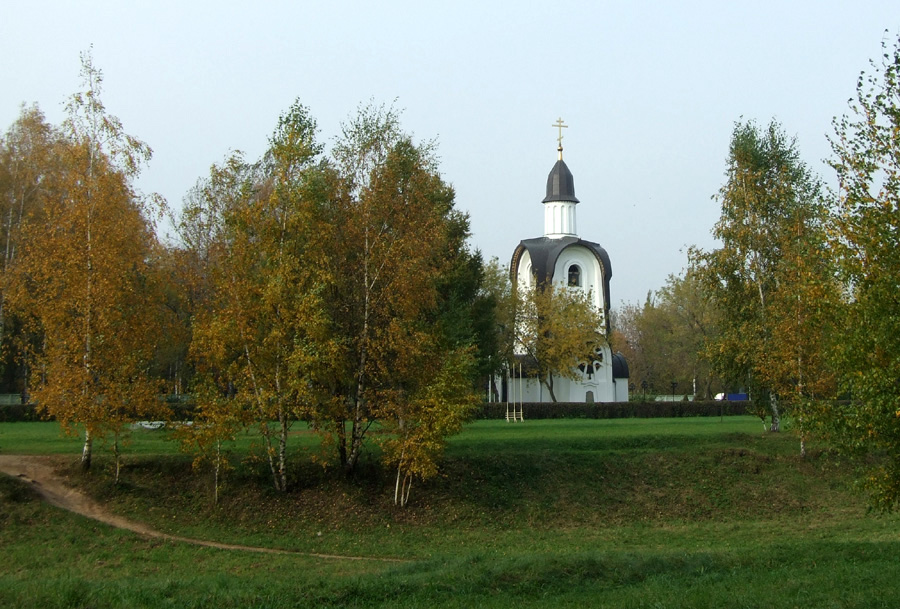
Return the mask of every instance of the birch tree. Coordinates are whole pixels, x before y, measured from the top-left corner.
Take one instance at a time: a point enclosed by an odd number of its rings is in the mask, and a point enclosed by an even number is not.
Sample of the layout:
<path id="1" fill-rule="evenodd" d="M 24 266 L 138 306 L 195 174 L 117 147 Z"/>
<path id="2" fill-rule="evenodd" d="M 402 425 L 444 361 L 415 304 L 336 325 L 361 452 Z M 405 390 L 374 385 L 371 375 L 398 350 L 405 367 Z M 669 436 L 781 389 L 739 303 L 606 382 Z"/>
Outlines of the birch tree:
<path id="1" fill-rule="evenodd" d="M 795 141 L 788 139 L 775 121 L 764 130 L 749 122 L 735 125 L 728 161 L 727 180 L 718 195 L 723 212 L 712 233 L 723 245 L 712 252 L 691 251 L 691 258 L 696 272 L 720 314 L 719 333 L 707 343 L 707 355 L 723 380 L 750 388 L 753 402 L 767 409 L 771 417 L 770 431 L 779 431 L 783 406 L 799 406 L 807 399 L 828 394 L 832 386 L 827 354 L 838 291 L 831 259 L 823 256 L 826 240 L 827 201 L 820 182 L 800 160 Z"/>
<path id="2" fill-rule="evenodd" d="M 101 100 L 102 75 L 87 52 L 81 56 L 84 91 L 73 95 L 67 106 L 68 117 L 63 126 L 64 139 L 58 151 L 62 169 L 48 187 L 40 220 L 25 225 L 21 265 L 17 276 L 19 309 L 28 316 L 42 339 L 33 354 L 41 379 L 33 394 L 41 409 L 67 426 L 77 424 L 84 430 L 82 468 L 90 468 L 94 438 L 112 433 L 118 463 L 119 436 L 126 423 L 158 409 L 156 382 L 147 375 L 155 347 L 157 306 L 150 262 L 154 245 L 151 214 L 158 209 L 158 201 L 138 197 L 131 183 L 151 153 L 147 145 L 125 133 L 119 120 L 107 113 Z"/>
<path id="3" fill-rule="evenodd" d="M 262 433 L 276 489 L 286 489 L 286 443 L 291 422 L 305 418 L 323 435 L 325 448 L 335 450 L 345 473 L 354 472 L 373 424 L 381 423 L 374 441 L 382 443 L 388 464 L 399 467 L 407 498 L 411 477 L 427 477 L 440 452 L 440 436 L 459 428 L 472 400 L 472 361 L 476 361 L 477 325 L 472 322 L 481 280 L 479 256 L 467 250 L 468 218 L 453 208 L 453 190 L 441 180 L 429 146 L 417 146 L 400 129 L 396 112 L 366 107 L 346 126 L 330 160 L 320 156 L 321 146 L 314 141 L 315 125 L 305 108 L 296 103 L 281 119 L 265 159 L 250 165 L 239 156 L 212 170 L 210 179 L 192 194 L 186 217 L 186 240 L 194 241 L 198 264 L 212 287 L 207 307 L 195 319 L 193 349 L 207 386 L 219 386 L 198 406 L 205 428 L 200 443 L 227 436 L 233 420 L 221 409 L 252 418 Z M 451 383 L 456 395 L 438 399 L 435 392 Z M 474 268 L 477 272 L 464 285 L 455 278 Z M 428 450 L 413 447 L 427 436 Z M 209 427 L 221 424 L 221 435 Z"/>
<path id="4" fill-rule="evenodd" d="M 322 202 L 325 173 L 316 162 L 322 146 L 315 142 L 315 123 L 304 107 L 296 102 L 280 119 L 266 155 L 256 167 L 249 170 L 238 157 L 213 170 L 206 210 L 191 208 L 187 212 L 209 224 L 222 223 L 214 229 L 195 224 L 194 237 L 201 256 L 215 256 L 218 262 L 210 267 L 213 294 L 209 309 L 199 315 L 193 350 L 196 357 L 205 360 L 207 380 L 216 376 L 224 391 L 233 391 L 233 399 L 223 400 L 208 391 L 203 393 L 199 413 L 204 425 L 221 426 L 226 437 L 242 410 L 256 425 L 262 437 L 275 489 L 287 491 L 287 442 L 291 424 L 320 402 L 334 363 L 341 360 L 331 336 L 330 323 L 323 300 L 327 284 L 327 268 L 322 262 L 323 243 L 330 231 L 319 211 Z"/>
<path id="5" fill-rule="evenodd" d="M 340 189 L 330 205 L 330 225 L 334 227 L 328 260 L 331 287 L 328 299 L 334 324 L 347 354 L 333 402 L 316 416 L 319 427 L 336 445 L 341 464 L 347 474 L 355 470 L 369 430 L 376 421 L 397 421 L 404 417 L 403 408 L 441 367 L 456 345 L 449 344 L 440 312 L 442 281 L 467 253 L 468 217 L 454 209 L 454 191 L 440 177 L 430 144 L 417 145 L 400 129 L 399 116 L 393 109 L 367 106 L 345 125 L 333 153 Z"/>
<path id="6" fill-rule="evenodd" d="M 900 274 L 900 41 L 899 37 L 892 45 L 886 40 L 882 44 L 884 54 L 858 80 L 855 98 L 850 101 L 850 114 L 834 120 L 835 133 L 831 140 L 833 155 L 831 163 L 839 179 L 839 199 L 835 236 L 830 245 L 838 252 L 848 302 L 847 315 L 842 319 L 843 337 L 837 359 L 843 387 L 851 397 L 850 405 L 822 411 L 821 418 L 841 448 L 854 454 L 867 456 L 865 482 L 872 493 L 874 503 L 884 509 L 895 509 L 900 499 L 900 359 L 900 302 L 898 298 L 898 278 Z"/>
<path id="7" fill-rule="evenodd" d="M 388 439 L 383 444 L 385 452 L 385 463 L 396 470 L 394 504 L 403 507 L 408 504 L 413 482 L 416 478 L 424 481 L 436 475 L 449 436 L 459 432 L 478 399 L 470 387 L 476 360 L 467 349 L 458 349 L 431 360 L 437 362 L 439 367 L 427 366 L 424 371 L 427 379 L 414 395 L 395 401 L 395 416 L 384 421 L 384 432 Z"/>
<path id="8" fill-rule="evenodd" d="M 10 292 L 13 288 L 15 266 L 23 245 L 22 230 L 26 221 L 39 222 L 43 198 L 47 196 L 47 187 L 59 169 L 58 155 L 60 134 L 58 129 L 47 123 L 42 112 L 35 106 L 23 107 L 19 117 L 0 140 L 0 249 L 2 264 L 0 268 L 0 350 L 7 362 L 14 365 L 14 359 L 20 359 L 9 341 L 8 304 Z M 23 382 L 23 394 L 27 394 L 27 377 Z"/>

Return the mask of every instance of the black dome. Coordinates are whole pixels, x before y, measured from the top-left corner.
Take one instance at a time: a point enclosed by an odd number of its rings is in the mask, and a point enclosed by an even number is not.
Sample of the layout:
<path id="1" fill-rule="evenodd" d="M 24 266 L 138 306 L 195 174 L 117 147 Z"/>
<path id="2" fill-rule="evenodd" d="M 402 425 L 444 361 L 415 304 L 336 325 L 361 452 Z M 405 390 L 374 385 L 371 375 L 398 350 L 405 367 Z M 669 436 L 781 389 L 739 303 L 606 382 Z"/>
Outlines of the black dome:
<path id="1" fill-rule="evenodd" d="M 556 162 L 548 177 L 546 192 L 546 196 L 541 203 L 558 201 L 579 202 L 574 191 L 574 179 L 572 174 L 562 159 Z"/>
<path id="2" fill-rule="evenodd" d="M 613 355 L 612 365 L 613 369 L 613 378 L 620 379 L 629 378 L 629 371 L 626 359 L 621 352 L 618 352 Z"/>

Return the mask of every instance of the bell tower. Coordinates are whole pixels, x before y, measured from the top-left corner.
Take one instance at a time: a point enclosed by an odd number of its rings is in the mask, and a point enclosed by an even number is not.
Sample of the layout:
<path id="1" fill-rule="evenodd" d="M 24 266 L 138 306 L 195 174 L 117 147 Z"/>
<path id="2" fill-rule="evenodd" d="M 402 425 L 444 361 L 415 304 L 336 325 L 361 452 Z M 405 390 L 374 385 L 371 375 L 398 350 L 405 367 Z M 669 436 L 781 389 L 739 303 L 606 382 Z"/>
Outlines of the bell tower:
<path id="1" fill-rule="evenodd" d="M 574 192 L 574 177 L 563 160 L 562 129 L 567 127 L 560 117 L 553 126 L 559 128 L 558 143 L 558 159 L 548 177 L 545 197 L 542 202 L 544 206 L 544 237 L 555 239 L 566 237 L 577 237 L 576 220 L 576 206 L 579 201 Z"/>

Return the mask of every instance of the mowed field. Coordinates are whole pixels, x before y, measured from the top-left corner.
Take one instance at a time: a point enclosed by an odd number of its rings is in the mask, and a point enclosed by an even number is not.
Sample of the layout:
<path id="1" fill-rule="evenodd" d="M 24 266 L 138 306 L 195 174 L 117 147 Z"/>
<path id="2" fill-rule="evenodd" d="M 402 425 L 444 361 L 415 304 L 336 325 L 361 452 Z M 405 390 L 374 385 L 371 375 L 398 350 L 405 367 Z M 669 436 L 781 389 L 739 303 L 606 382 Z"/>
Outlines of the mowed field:
<path id="1" fill-rule="evenodd" d="M 402 510 L 392 505 L 394 477 L 379 468 L 374 443 L 357 477 L 348 480 L 328 467 L 317 437 L 298 424 L 292 437 L 292 490 L 285 495 L 273 491 L 258 441 L 248 434 L 229 447 L 232 466 L 216 506 L 209 467 L 195 469 L 164 430 L 133 433 L 119 484 L 113 484 L 113 458 L 98 445 L 93 472 L 82 476 L 77 467 L 80 442 L 63 436 L 54 423 L 0 423 L 0 454 L 55 454 L 69 483 L 102 502 L 112 512 L 178 536 L 287 551 L 282 554 L 217 549 L 135 535 L 49 506 L 23 481 L 0 475 L 0 607 L 519 607 L 899 607 L 900 597 L 900 518 L 866 511 L 866 495 L 856 487 L 853 467 L 813 441 L 808 457 L 799 457 L 799 441 L 792 433 L 764 434 L 759 420 L 749 417 L 475 422 L 452 439 L 439 477 L 413 486 L 410 505 Z"/>

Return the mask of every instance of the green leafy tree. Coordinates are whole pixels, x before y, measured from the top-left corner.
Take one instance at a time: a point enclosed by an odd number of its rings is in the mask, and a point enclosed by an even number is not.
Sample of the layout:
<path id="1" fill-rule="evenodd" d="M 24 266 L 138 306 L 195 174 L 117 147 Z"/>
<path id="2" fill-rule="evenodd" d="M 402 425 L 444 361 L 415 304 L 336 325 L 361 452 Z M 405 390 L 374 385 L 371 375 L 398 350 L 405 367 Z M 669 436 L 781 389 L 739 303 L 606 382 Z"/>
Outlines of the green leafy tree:
<path id="1" fill-rule="evenodd" d="M 842 383 L 852 398 L 850 406 L 822 412 L 832 416 L 822 417 L 844 448 L 855 453 L 876 456 L 866 479 L 877 505 L 886 509 L 894 508 L 900 498 L 900 359 L 900 305 L 897 280 L 900 275 L 900 100 L 900 42 L 899 38 L 890 49 L 886 41 L 880 63 L 872 62 L 870 74 L 862 73 L 858 81 L 856 98 L 850 104 L 851 115 L 834 120 L 835 134 L 831 141 L 834 155 L 831 162 L 839 178 L 839 199 L 835 236 L 831 244 L 839 254 L 848 300 L 847 316 L 842 320 L 843 338 L 837 355 Z"/>
<path id="2" fill-rule="evenodd" d="M 439 368 L 428 368 L 428 379 L 409 400 L 397 399 L 394 404 L 395 416 L 385 420 L 384 428 L 389 437 L 383 444 L 386 465 L 396 467 L 394 502 L 401 507 L 407 505 L 414 479 L 427 480 L 438 473 L 438 466 L 449 436 L 459 432 L 478 399 L 471 389 L 471 381 L 477 361 L 467 349 L 458 349 L 445 354 L 440 360 Z"/>
<path id="3" fill-rule="evenodd" d="M 482 280 L 479 290 L 483 301 L 489 304 L 492 311 L 489 321 L 490 345 L 491 357 L 487 372 L 489 376 L 489 390 L 494 400 L 499 401 L 501 392 L 495 383 L 495 376 L 514 360 L 516 344 L 515 317 L 516 313 L 515 298 L 509 268 L 495 257 L 483 265 Z"/>
<path id="4" fill-rule="evenodd" d="M 307 415 L 314 404 L 322 401 L 321 392 L 333 374 L 333 363 L 340 360 L 339 348 L 331 339 L 330 322 L 323 299 L 327 291 L 327 267 L 321 262 L 329 230 L 319 211 L 322 201 L 322 172 L 316 160 L 322 148 L 315 140 L 315 123 L 304 106 L 296 102 L 280 119 L 266 155 L 256 168 L 248 168 L 238 157 L 213 170 L 206 194 L 197 201 L 206 207 L 189 207 L 185 231 L 203 265 L 198 269 L 211 283 L 209 306 L 200 311 L 194 334 L 194 352 L 206 375 L 207 390 L 201 392 L 200 414 L 206 428 L 197 433 L 198 446 L 229 437 L 235 425 L 250 416 L 261 433 L 276 490 L 287 490 L 287 440 L 292 422 Z M 209 389 L 209 383 L 222 387 L 219 393 Z M 223 400 L 221 394 L 232 392 L 231 400 Z"/>
<path id="5" fill-rule="evenodd" d="M 347 125 L 329 160 L 320 157 L 321 147 L 313 141 L 314 124 L 303 107 L 296 104 L 281 119 L 265 159 L 250 166 L 238 155 L 219 167 L 191 193 L 181 229 L 199 284 L 209 286 L 196 291 L 192 350 L 206 390 L 198 413 L 205 423 L 194 444 L 211 447 L 249 416 L 258 424 L 264 438 L 276 488 L 286 488 L 285 446 L 289 427 L 294 419 L 306 419 L 323 435 L 325 451 L 335 449 L 344 472 L 353 473 L 375 422 L 386 463 L 396 467 L 404 488 L 397 503 L 406 503 L 412 478 L 432 476 L 444 434 L 459 428 L 471 405 L 475 374 L 493 348 L 482 341 L 482 327 L 491 327 L 492 302 L 482 296 L 481 256 L 467 249 L 468 218 L 453 208 L 453 190 L 441 180 L 430 146 L 417 146 L 400 129 L 396 112 L 367 106 Z"/>
<path id="6" fill-rule="evenodd" d="M 620 337 L 613 347 L 626 355 L 632 377 L 642 392 L 669 393 L 672 381 L 677 382 L 681 393 L 697 393 L 704 399 L 711 399 L 713 387 L 721 385 L 705 356 L 705 346 L 718 332 L 717 312 L 694 273 L 689 270 L 682 276 L 669 276 L 666 285 L 648 297 L 643 306 L 627 305 L 617 312 L 614 318 L 614 328 Z"/>
<path id="7" fill-rule="evenodd" d="M 712 252 L 691 251 L 694 270 L 720 312 L 719 333 L 708 342 L 707 352 L 717 372 L 728 382 L 748 386 L 755 404 L 762 408 L 760 415 L 771 414 L 771 431 L 779 431 L 783 406 L 800 407 L 805 400 L 831 395 L 832 377 L 827 361 L 828 343 L 838 292 L 832 263 L 820 256 L 826 245 L 827 202 L 819 181 L 800 159 L 794 140 L 789 140 L 775 121 L 764 130 L 749 122 L 735 125 L 728 160 L 727 180 L 718 196 L 723 212 L 712 233 L 723 245 Z"/>

